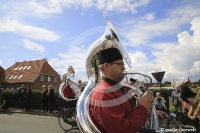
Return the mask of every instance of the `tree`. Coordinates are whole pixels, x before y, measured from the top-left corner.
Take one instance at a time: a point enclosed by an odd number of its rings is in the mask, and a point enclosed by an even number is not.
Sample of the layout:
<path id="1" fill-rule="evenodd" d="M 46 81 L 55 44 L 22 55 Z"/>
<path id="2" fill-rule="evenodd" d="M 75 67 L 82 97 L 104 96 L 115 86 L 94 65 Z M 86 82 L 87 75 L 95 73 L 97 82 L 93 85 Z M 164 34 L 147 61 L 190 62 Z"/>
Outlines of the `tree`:
<path id="1" fill-rule="evenodd" d="M 200 78 L 197 82 L 197 85 L 200 86 Z"/>

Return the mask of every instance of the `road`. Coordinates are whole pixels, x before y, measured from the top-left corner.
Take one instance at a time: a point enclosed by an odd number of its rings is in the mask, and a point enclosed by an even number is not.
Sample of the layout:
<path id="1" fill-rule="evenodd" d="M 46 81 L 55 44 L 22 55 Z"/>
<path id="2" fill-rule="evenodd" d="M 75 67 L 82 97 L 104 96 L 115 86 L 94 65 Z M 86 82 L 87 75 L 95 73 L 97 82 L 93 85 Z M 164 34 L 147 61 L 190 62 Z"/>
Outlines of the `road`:
<path id="1" fill-rule="evenodd" d="M 0 133 L 64 133 L 64 131 L 59 126 L 57 117 L 53 116 L 48 116 L 32 115 L 28 114 L 12 113 L 1 113 L 0 116 Z"/>

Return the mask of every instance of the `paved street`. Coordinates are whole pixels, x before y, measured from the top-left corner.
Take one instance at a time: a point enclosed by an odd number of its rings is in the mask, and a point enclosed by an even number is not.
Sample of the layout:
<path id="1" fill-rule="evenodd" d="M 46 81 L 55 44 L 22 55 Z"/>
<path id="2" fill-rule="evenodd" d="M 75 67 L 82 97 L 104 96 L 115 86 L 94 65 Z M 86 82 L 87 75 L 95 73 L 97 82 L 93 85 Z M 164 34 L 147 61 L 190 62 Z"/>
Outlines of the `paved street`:
<path id="1" fill-rule="evenodd" d="M 63 133 L 62 129 L 59 126 L 58 121 L 56 117 L 48 116 L 30 115 L 26 114 L 12 113 L 7 114 L 3 113 L 5 114 L 0 114 L 0 121 L 1 119 L 0 126 L 0 132 L 3 133 L 56 133 Z"/>

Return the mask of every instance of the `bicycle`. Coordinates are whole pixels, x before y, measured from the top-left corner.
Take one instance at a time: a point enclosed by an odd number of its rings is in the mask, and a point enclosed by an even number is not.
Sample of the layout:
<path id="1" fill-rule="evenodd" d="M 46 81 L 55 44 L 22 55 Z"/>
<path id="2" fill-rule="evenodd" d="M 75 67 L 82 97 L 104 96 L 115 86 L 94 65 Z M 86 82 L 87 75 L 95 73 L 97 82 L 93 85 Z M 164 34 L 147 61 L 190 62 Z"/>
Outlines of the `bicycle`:
<path id="1" fill-rule="evenodd" d="M 169 113 L 166 115 L 163 116 L 168 119 L 167 124 L 167 128 L 170 129 L 175 129 L 172 131 L 171 132 L 176 133 L 189 133 L 194 129 L 195 129 L 195 132 L 199 132 L 199 130 L 195 124 L 190 122 L 192 121 L 188 119 L 190 118 L 187 117 L 187 113 L 179 113 L 177 114 L 173 113 Z M 172 121 L 175 123 L 170 122 Z M 170 130 L 169 132 L 167 133 L 170 133 Z M 187 131 L 190 130 L 191 130 L 191 131 Z"/>
<path id="2" fill-rule="evenodd" d="M 68 132 L 72 132 L 75 133 L 79 132 L 79 130 L 76 120 L 75 113 L 75 109 L 68 107 L 70 108 L 59 108 L 58 113 L 58 120 L 60 127 L 66 132 L 64 133 Z"/>

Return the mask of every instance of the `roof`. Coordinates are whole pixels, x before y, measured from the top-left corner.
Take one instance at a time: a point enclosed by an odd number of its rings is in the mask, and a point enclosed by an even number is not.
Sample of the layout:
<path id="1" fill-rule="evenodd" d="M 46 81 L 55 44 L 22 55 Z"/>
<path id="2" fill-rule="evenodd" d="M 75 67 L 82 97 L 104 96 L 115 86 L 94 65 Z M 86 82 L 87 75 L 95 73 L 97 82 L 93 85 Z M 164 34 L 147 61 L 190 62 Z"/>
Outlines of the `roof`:
<path id="1" fill-rule="evenodd" d="M 35 82 L 33 81 L 37 78 L 39 74 L 45 74 L 53 76 L 60 76 L 48 63 L 46 59 L 41 59 L 43 60 L 35 60 L 29 61 L 17 62 L 13 65 L 7 69 L 5 71 L 5 75 L 6 81 L 10 83 L 13 82 Z"/>
<path id="2" fill-rule="evenodd" d="M 4 83 L 6 81 L 4 80 L 5 74 L 5 69 L 4 68 L 0 66 L 0 83 Z"/>

